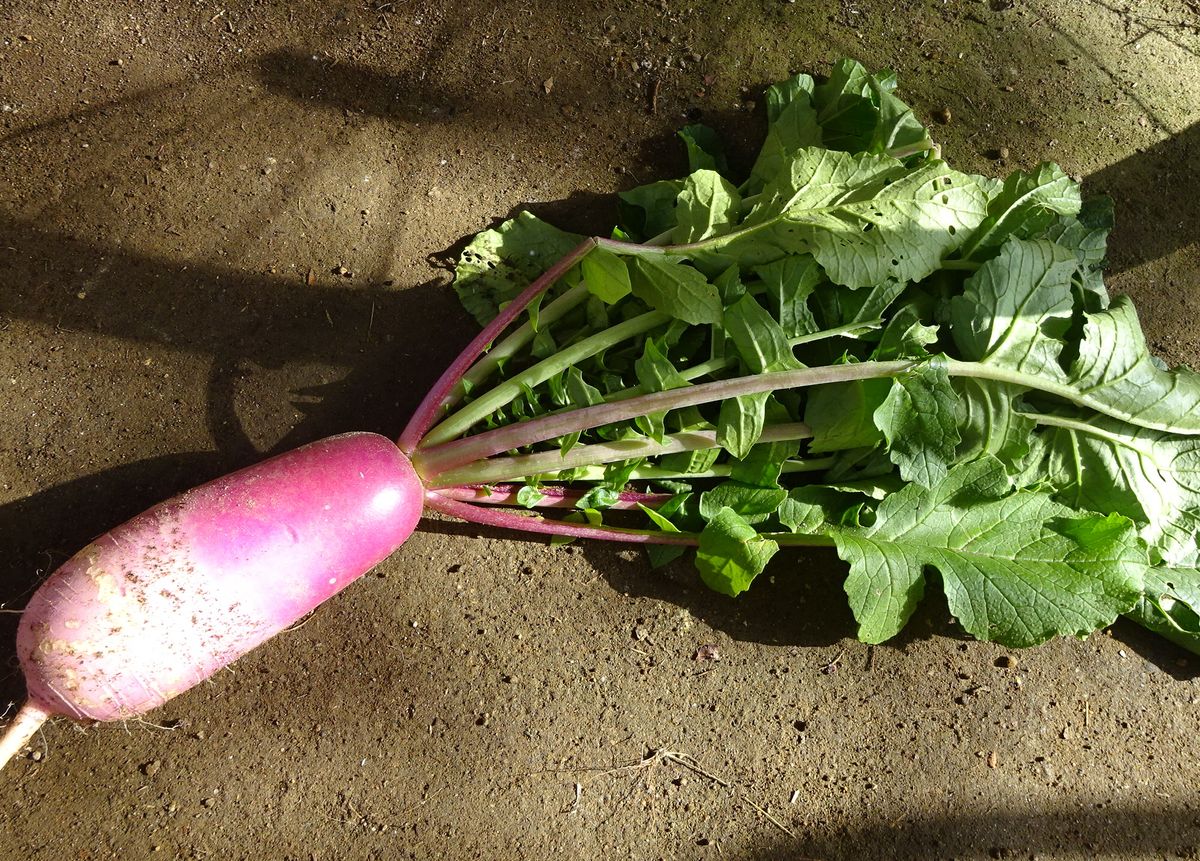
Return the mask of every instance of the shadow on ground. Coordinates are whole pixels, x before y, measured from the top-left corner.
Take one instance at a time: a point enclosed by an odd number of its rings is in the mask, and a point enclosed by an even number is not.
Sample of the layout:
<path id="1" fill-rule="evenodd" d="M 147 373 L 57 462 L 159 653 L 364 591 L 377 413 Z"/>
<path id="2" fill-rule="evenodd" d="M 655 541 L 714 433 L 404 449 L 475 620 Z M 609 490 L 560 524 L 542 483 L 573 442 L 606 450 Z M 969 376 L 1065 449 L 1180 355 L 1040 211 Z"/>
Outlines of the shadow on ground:
<path id="1" fill-rule="evenodd" d="M 1107 194 L 1114 199 L 1117 216 L 1117 226 L 1112 235 L 1110 245 L 1111 271 L 1118 272 L 1160 259 L 1200 241 L 1200 173 L 1193 168 L 1200 160 L 1200 122 L 1140 153 L 1136 153 L 1086 178 L 1083 189 L 1089 194 Z"/>
<path id="2" fill-rule="evenodd" d="M 816 822 L 797 829 L 802 835 L 794 841 L 783 838 L 737 858 L 742 861 L 923 861 L 930 858 L 980 859 L 1019 859 L 1060 857 L 1125 858 L 1173 857 L 1194 858 L 1200 850 L 1200 818 L 1189 802 L 1167 801 L 1159 804 L 1140 803 L 1121 807 L 1101 802 L 1093 806 L 1054 810 L 991 812 L 984 816 L 948 816 L 941 818 L 909 819 L 904 817 L 851 829 L 833 829 Z"/>

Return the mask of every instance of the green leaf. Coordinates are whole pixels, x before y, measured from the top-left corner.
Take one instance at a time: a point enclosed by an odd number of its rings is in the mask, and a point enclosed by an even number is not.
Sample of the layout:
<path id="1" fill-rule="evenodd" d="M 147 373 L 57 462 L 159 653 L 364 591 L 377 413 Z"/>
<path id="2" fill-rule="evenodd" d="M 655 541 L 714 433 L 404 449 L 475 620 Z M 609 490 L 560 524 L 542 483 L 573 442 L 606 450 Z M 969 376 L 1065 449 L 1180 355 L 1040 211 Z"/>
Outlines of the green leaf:
<path id="1" fill-rule="evenodd" d="M 633 473 L 646 462 L 644 458 L 633 458 L 628 460 L 609 463 L 605 467 L 602 483 L 611 490 L 620 491 L 628 484 Z"/>
<path id="2" fill-rule="evenodd" d="M 640 386 L 647 392 L 663 391 L 692 385 L 677 370 L 654 338 L 647 338 L 643 346 L 643 354 L 634 364 L 636 376 Z"/>
<path id="3" fill-rule="evenodd" d="M 888 154 L 900 158 L 927 151 L 934 146 L 927 130 L 917 119 L 912 109 L 893 94 L 890 89 L 877 75 L 869 80 L 873 100 L 878 109 L 878 118 L 867 150 L 873 153 Z"/>
<path id="4" fill-rule="evenodd" d="M 964 359 L 1000 365 L 1056 381 L 1065 381 L 1066 376 L 1058 361 L 1072 313 L 1071 278 L 1077 267 L 1076 259 L 1069 251 L 1045 240 L 1028 241 L 1013 239 L 1004 245 L 998 256 L 989 261 L 966 281 L 964 293 L 950 301 L 951 333 Z"/>
<path id="5" fill-rule="evenodd" d="M 696 564 L 704 583 L 711 589 L 730 596 L 736 596 L 747 589 L 778 549 L 777 543 L 759 536 L 755 529 L 730 508 L 724 508 L 709 520 L 700 535 Z"/>
<path id="6" fill-rule="evenodd" d="M 850 291 L 840 286 L 826 283 L 818 285 L 812 295 L 821 309 L 826 326 L 848 325 L 882 318 L 891 304 L 905 292 L 906 283 L 889 280 L 870 288 Z"/>
<path id="7" fill-rule="evenodd" d="M 984 217 L 986 203 L 982 189 L 968 176 L 951 170 L 942 162 L 930 162 L 910 172 L 899 161 L 885 156 L 853 156 L 840 152 L 811 148 L 803 151 L 763 189 L 760 201 L 743 222 L 742 229 L 729 234 L 726 251 L 737 254 L 739 238 L 762 263 L 787 253 L 810 250 L 832 282 L 853 288 L 875 286 L 887 280 L 908 281 L 921 280 L 939 268 L 943 257 L 954 251 Z M 773 246 L 777 253 L 767 256 L 766 247 Z"/>
<path id="8" fill-rule="evenodd" d="M 597 527 L 602 525 L 603 519 L 601 512 L 594 509 L 579 511 L 574 511 L 563 516 L 562 520 L 567 523 L 586 524 Z M 554 547 L 567 545 L 576 540 L 573 536 L 550 535 L 550 546 Z"/>
<path id="9" fill-rule="evenodd" d="M 598 486 L 590 489 L 577 501 L 575 507 L 581 510 L 605 510 L 620 501 L 618 492 L 606 487 Z"/>
<path id="10" fill-rule="evenodd" d="M 832 149 L 856 153 L 865 151 L 873 137 L 879 118 L 877 109 L 868 96 L 871 90 L 871 76 L 862 64 L 850 59 L 841 59 L 835 63 L 829 79 L 814 89 L 814 103 L 817 108 L 817 119 L 821 126 L 823 145 Z"/>
<path id="11" fill-rule="evenodd" d="M 677 199 L 676 210 L 676 225 L 673 232 L 673 241 L 678 244 L 694 242 L 726 233 L 735 225 L 739 217 L 742 197 L 735 186 L 715 171 L 702 169 L 694 172 L 687 177 Z"/>
<path id="12" fill-rule="evenodd" d="M 756 193 L 786 168 L 796 153 L 805 148 L 820 146 L 822 142 L 822 132 L 811 99 L 813 84 L 812 78 L 806 75 L 800 75 L 767 89 L 766 98 L 769 124 L 766 137 L 745 186 L 750 193 Z"/>
<path id="13" fill-rule="evenodd" d="M 862 498 L 836 488 L 818 485 L 810 485 L 792 489 L 778 508 L 778 517 L 783 526 L 791 532 L 799 534 L 824 534 L 829 528 L 845 521 L 850 511 L 858 509 L 862 504 Z"/>
<path id="14" fill-rule="evenodd" d="M 625 260 L 603 248 L 592 248 L 581 262 L 581 273 L 590 293 L 608 304 L 616 304 L 632 291 L 630 276 Z"/>
<path id="15" fill-rule="evenodd" d="M 1000 246 L 1012 236 L 1029 238 L 1043 231 L 1053 223 L 1056 215 L 1072 216 L 1078 213 L 1081 205 L 1079 185 L 1064 173 L 1060 167 L 1051 163 L 1042 163 L 1030 174 L 1016 170 L 1008 177 L 999 193 L 988 202 L 987 216 L 962 248 L 963 258 L 979 257 Z"/>
<path id="16" fill-rule="evenodd" d="M 1083 635 L 1112 622 L 1118 614 L 1131 610 L 1141 595 L 1146 556 L 1130 522 L 1123 517 L 1080 514 L 1052 500 L 1048 495 L 1024 490 L 1006 493 L 1007 480 L 1002 464 L 988 456 L 953 469 L 944 481 L 931 490 L 912 484 L 880 502 L 873 526 L 860 530 L 840 529 L 832 532 L 840 556 L 851 565 L 845 588 L 859 626 L 860 640 L 880 643 L 899 632 L 923 595 L 926 565 L 940 572 L 951 612 L 972 636 L 1010 646 L 1030 646 L 1056 635 Z"/>
<path id="17" fill-rule="evenodd" d="M 724 306 L 729 306 L 746 294 L 746 287 L 741 281 L 739 267 L 735 264 L 730 266 L 713 281 Z"/>
<path id="18" fill-rule="evenodd" d="M 747 395 L 723 400 L 720 407 L 716 440 L 719 445 L 730 453 L 734 458 L 741 459 L 745 457 L 761 436 L 765 421 L 766 406 L 770 392 Z"/>
<path id="19" fill-rule="evenodd" d="M 815 84 L 814 79 L 808 74 L 800 73 L 790 78 L 772 85 L 767 88 L 764 95 L 769 126 L 779 122 L 783 113 L 794 101 L 801 100 L 810 104 Z"/>
<path id="20" fill-rule="evenodd" d="M 690 172 L 701 170 L 712 170 L 722 174 L 727 173 L 728 167 L 723 144 L 715 131 L 704 124 L 690 124 L 679 130 L 678 135 L 686 145 Z"/>
<path id="21" fill-rule="evenodd" d="M 1016 410 L 1013 403 L 1023 390 L 1011 384 L 968 378 L 958 378 L 953 381 L 957 392 L 957 424 L 961 440 L 957 455 L 959 461 L 966 462 L 984 454 L 992 455 L 1002 461 L 1011 474 L 1022 465 L 1030 451 L 1030 440 L 1035 428 L 1034 421 Z"/>
<path id="22" fill-rule="evenodd" d="M 745 457 L 732 463 L 729 478 L 743 483 L 763 487 L 777 487 L 784 462 L 798 454 L 800 443 L 798 439 L 765 443 L 759 443 L 753 446 Z M 785 416 L 784 421 L 790 420 Z"/>
<path id="23" fill-rule="evenodd" d="M 818 453 L 873 447 L 883 440 L 883 436 L 875 423 L 874 414 L 881 407 L 891 391 L 891 381 L 886 379 L 870 379 L 812 387 L 805 408 L 804 419 L 813 435 L 809 445 L 809 452 Z"/>
<path id="24" fill-rule="evenodd" d="M 696 268 L 656 256 L 639 256 L 631 259 L 632 283 L 633 294 L 651 307 L 691 324 L 717 323 L 721 321 L 723 307 L 717 289 Z"/>
<path id="25" fill-rule="evenodd" d="M 1129 618 L 1191 652 L 1200 654 L 1200 570 L 1194 565 L 1148 568 L 1144 596 L 1133 610 L 1126 614 Z"/>
<path id="26" fill-rule="evenodd" d="M 779 260 L 754 269 L 778 311 L 779 324 L 788 338 L 814 333 L 820 329 L 807 303 L 807 299 L 823 279 L 823 274 L 815 258 L 809 254 L 785 256 Z"/>
<path id="27" fill-rule="evenodd" d="M 700 473 L 709 470 L 715 463 L 720 456 L 721 450 L 717 448 L 712 448 L 672 454 L 659 458 L 659 465 L 664 469 L 683 474 Z"/>
<path id="28" fill-rule="evenodd" d="M 1045 431 L 1048 454 L 1046 470 L 1049 481 L 1057 490 L 1056 499 L 1073 507 L 1126 516 L 1142 526 L 1141 535 L 1168 564 L 1185 562 L 1197 554 L 1196 536 L 1200 529 L 1196 514 L 1200 509 L 1200 438 L 1179 436 L 1131 426 L 1105 417 L 1088 416 L 1064 422 L 1067 426 L 1049 426 Z"/>
<path id="29" fill-rule="evenodd" d="M 749 523 L 761 522 L 773 514 L 789 494 L 781 488 L 764 488 L 733 481 L 726 481 L 704 492 L 700 498 L 700 514 L 710 521 L 724 508 L 732 509 Z"/>
<path id="30" fill-rule="evenodd" d="M 675 227 L 675 208 L 676 200 L 684 184 L 682 180 L 670 180 L 651 183 L 618 194 L 620 222 L 628 235 L 641 239 L 651 239 Z"/>
<path id="31" fill-rule="evenodd" d="M 753 373 L 773 372 L 796 369 L 801 366 L 794 356 L 786 334 L 780 325 L 750 294 L 743 296 L 724 311 L 724 325 L 727 335 L 733 342 L 738 354 Z"/>
<path id="32" fill-rule="evenodd" d="M 460 256 L 456 269 L 454 288 L 463 306 L 483 326 L 497 315 L 501 306 L 511 301 L 547 268 L 579 244 L 583 237 L 563 231 L 524 211 L 496 228 L 477 234 Z"/>
<path id="33" fill-rule="evenodd" d="M 567 369 L 566 382 L 566 389 L 571 402 L 574 406 L 593 406 L 604 402 L 604 397 L 601 391 L 585 381 L 582 374 L 577 367 L 573 366 Z"/>
<path id="34" fill-rule="evenodd" d="M 1133 304 L 1126 295 L 1117 298 L 1107 310 L 1087 315 L 1078 357 L 1072 367 L 1070 375 L 1072 384 L 1086 396 L 1088 403 L 1101 406 L 1111 413 L 1137 426 L 1186 434 L 1200 434 L 1200 376 L 1185 366 L 1165 371 L 1151 358 Z"/>
<path id="35" fill-rule="evenodd" d="M 555 354 L 559 349 L 556 341 L 549 328 L 544 328 L 535 335 L 531 343 L 531 355 L 536 358 L 546 358 Z"/>
<path id="36" fill-rule="evenodd" d="M 539 488 L 531 485 L 521 487 L 517 494 L 516 500 L 518 504 L 526 508 L 531 509 L 537 507 L 545 497 Z"/>
<path id="37" fill-rule="evenodd" d="M 672 522 L 657 511 L 648 507 L 641 503 L 637 503 L 639 509 L 663 532 L 676 533 L 681 532 Z"/>
<path id="38" fill-rule="evenodd" d="M 1108 306 L 1110 298 L 1103 281 L 1103 270 L 1107 254 L 1107 237 L 1114 224 L 1113 203 L 1111 198 L 1104 196 L 1084 200 L 1077 216 L 1059 216 L 1045 232 L 1044 237 L 1063 247 L 1070 249 L 1076 256 L 1079 266 L 1076 278 L 1083 292 L 1086 311 L 1092 312 L 1102 310 Z"/>
<path id="39" fill-rule="evenodd" d="M 945 479 L 960 440 L 956 419 L 957 397 L 948 377 L 944 356 L 929 360 L 893 378 L 889 393 L 881 406 L 873 414 L 875 424 L 883 434 L 888 445 L 890 458 L 898 467 L 903 478 L 927 488 L 932 487 Z"/>
<path id="40" fill-rule="evenodd" d="M 920 314 L 914 305 L 910 304 L 902 307 L 895 312 L 882 331 L 879 342 L 872 354 L 872 360 L 883 361 L 907 358 L 923 358 L 928 355 L 926 347 L 938 341 L 938 326 L 927 326 L 921 320 Z"/>

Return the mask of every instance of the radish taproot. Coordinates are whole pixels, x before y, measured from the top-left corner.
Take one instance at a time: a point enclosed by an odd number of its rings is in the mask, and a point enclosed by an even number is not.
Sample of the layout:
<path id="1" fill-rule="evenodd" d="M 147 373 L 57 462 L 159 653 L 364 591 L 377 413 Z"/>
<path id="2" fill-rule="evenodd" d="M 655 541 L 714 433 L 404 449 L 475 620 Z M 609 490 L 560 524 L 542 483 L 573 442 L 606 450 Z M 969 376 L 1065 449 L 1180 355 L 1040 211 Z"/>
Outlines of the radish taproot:
<path id="1" fill-rule="evenodd" d="M 157 505 L 97 539 L 58 569 L 37 591 L 22 614 L 16 647 L 27 686 L 27 701 L 0 743 L 0 767 L 20 748 L 47 717 L 60 714 L 81 720 L 108 721 L 137 717 L 196 684 L 299 619 L 392 553 L 412 533 L 422 510 L 422 486 L 407 458 L 392 441 L 374 434 L 351 433 L 318 441 L 203 485 Z"/>

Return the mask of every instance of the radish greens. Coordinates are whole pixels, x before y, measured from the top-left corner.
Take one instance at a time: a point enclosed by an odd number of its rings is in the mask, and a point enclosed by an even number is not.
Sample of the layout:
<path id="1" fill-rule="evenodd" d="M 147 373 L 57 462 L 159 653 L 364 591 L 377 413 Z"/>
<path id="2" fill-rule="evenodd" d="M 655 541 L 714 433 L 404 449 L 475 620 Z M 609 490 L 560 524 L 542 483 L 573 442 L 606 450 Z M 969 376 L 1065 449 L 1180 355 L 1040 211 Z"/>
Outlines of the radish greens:
<path id="1" fill-rule="evenodd" d="M 643 542 L 661 564 L 692 548 L 702 581 L 729 596 L 745 591 L 769 562 L 782 575 L 796 562 L 781 547 L 831 546 L 850 568 L 844 585 L 862 640 L 879 643 L 899 633 L 932 582 L 940 583 L 955 619 L 974 637 L 1014 646 L 1034 645 L 1056 635 L 1086 635 L 1123 615 L 1200 652 L 1200 377 L 1186 368 L 1168 369 L 1150 354 L 1131 301 L 1107 296 L 1102 273 L 1112 205 L 1082 198 L 1078 184 L 1051 163 L 997 180 L 953 170 L 895 90 L 895 78 L 843 59 L 821 85 L 803 74 L 767 89 L 767 137 L 747 177 L 732 175 L 715 133 L 697 124 L 681 130 L 691 173 L 619 193 L 620 223 L 607 238 L 569 235 L 526 212 L 475 237 L 460 259 L 454 286 L 467 310 L 489 328 L 428 396 L 405 436 L 434 508 L 469 520 L 569 537 Z"/>

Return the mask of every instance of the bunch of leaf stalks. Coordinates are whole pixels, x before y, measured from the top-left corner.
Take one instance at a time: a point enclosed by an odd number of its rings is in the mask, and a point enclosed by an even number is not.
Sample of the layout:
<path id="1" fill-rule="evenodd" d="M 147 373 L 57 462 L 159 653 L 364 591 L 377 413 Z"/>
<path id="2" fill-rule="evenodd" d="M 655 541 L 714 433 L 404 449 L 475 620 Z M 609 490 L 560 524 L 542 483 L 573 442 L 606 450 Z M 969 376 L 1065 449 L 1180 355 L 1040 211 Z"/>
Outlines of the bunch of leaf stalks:
<path id="1" fill-rule="evenodd" d="M 406 434 L 436 509 L 468 520 L 544 533 L 643 543 L 659 565 L 694 547 L 698 573 L 711 588 L 734 596 L 747 588 L 783 545 L 829 546 L 850 566 L 844 586 L 863 641 L 882 642 L 902 630 L 931 580 L 941 583 L 954 618 L 974 637 L 1013 646 L 1030 646 L 1056 635 L 1087 635 L 1123 614 L 1194 651 L 1200 649 L 1200 558 L 1200 377 L 1185 368 L 1170 370 L 1150 354 L 1131 301 L 1110 297 L 1101 279 L 1112 203 L 1081 198 L 1079 186 L 1052 163 L 999 180 L 953 171 L 912 112 L 894 95 L 895 77 L 843 59 L 823 84 L 801 74 L 766 91 L 768 134 L 747 179 L 732 179 L 715 133 L 700 125 L 683 128 L 691 174 L 620 193 L 620 224 L 607 239 L 568 234 L 526 213 L 476 236 L 459 261 L 455 285 L 466 308 L 487 327 L 488 353 L 454 363 L 429 395 Z M 802 577 L 795 561 L 775 561 L 775 574 Z"/>

